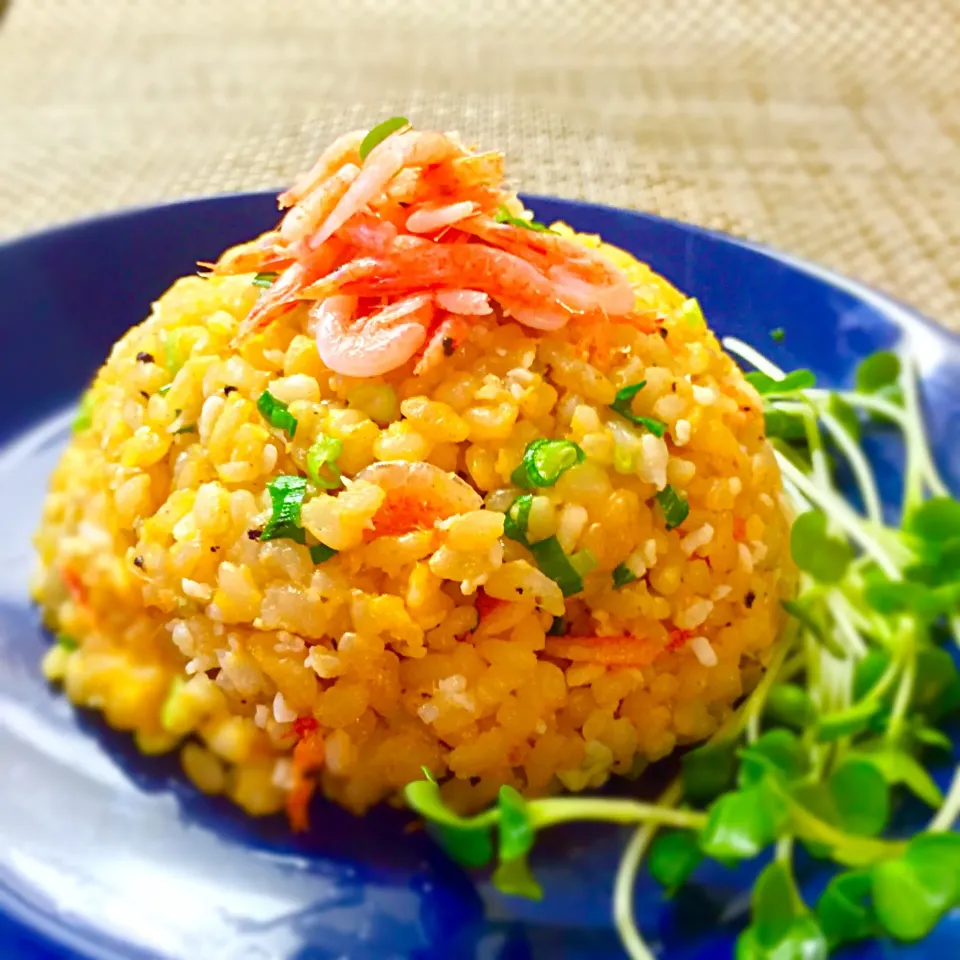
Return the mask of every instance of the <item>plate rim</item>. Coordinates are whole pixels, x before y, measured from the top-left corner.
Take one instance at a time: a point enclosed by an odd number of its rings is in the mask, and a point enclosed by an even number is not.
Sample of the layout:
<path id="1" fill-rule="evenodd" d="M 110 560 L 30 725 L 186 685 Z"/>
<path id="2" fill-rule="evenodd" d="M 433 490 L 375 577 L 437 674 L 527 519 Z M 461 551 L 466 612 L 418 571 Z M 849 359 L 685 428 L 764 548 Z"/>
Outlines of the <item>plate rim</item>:
<path id="1" fill-rule="evenodd" d="M 833 269 L 769 245 L 710 228 L 641 210 L 552 195 L 520 193 L 524 203 L 535 209 L 538 202 L 558 203 L 572 210 L 597 211 L 665 226 L 722 244 L 738 247 L 796 271 L 832 288 L 841 290 L 868 305 L 908 338 L 915 332 L 936 338 L 952 353 L 960 356 L 960 331 L 954 331 L 938 323 L 914 307 L 885 292 Z M 81 960 L 86 957 L 120 960 L 125 957 L 149 957 L 157 955 L 132 945 L 126 947 L 108 932 L 80 926 L 55 912 L 45 912 L 41 906 L 24 899 L 13 886 L 0 885 L 0 933 L 8 931 L 29 941 L 36 940 L 42 948 L 60 960 Z M 20 235 L 0 239 L 0 259 L 22 248 L 69 240 L 70 236 L 99 226 L 120 224 L 160 210 L 199 208 L 212 204 L 273 199 L 277 190 L 250 190 L 192 196 L 119 208 L 52 225 Z"/>

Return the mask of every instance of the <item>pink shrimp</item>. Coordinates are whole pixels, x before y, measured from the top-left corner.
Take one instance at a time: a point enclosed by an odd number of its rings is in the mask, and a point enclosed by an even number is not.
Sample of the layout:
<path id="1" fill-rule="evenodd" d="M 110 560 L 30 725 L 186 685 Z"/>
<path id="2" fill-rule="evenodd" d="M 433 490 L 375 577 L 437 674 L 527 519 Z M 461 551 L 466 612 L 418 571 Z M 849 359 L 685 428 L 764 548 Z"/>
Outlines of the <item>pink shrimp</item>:
<path id="1" fill-rule="evenodd" d="M 390 136 L 374 148 L 367 157 L 360 174 L 323 224 L 314 241 L 319 245 L 335 233 L 346 221 L 382 193 L 393 177 L 405 167 L 418 167 L 441 163 L 464 154 L 465 150 L 449 136 L 435 132 L 408 131 Z"/>
<path id="2" fill-rule="evenodd" d="M 266 326 L 279 316 L 294 308 L 301 300 L 303 290 L 330 269 L 340 251 L 340 245 L 331 243 L 322 249 L 311 252 L 309 257 L 291 264 L 268 289 L 263 292 L 239 328 L 236 339 L 242 341 L 254 331 Z"/>
<path id="3" fill-rule="evenodd" d="M 538 267 L 554 282 L 558 298 L 573 309 L 584 311 L 599 308 L 611 315 L 622 315 L 630 312 L 635 305 L 636 294 L 626 275 L 603 255 L 574 240 L 547 232 L 530 230 L 507 223 L 499 224 L 486 217 L 475 217 L 458 224 L 458 228 L 520 257 L 532 258 Z"/>
<path id="4" fill-rule="evenodd" d="M 359 148 L 367 131 L 352 131 L 339 137 L 323 152 L 310 170 L 297 179 L 293 186 L 279 195 L 278 202 L 281 209 L 289 207 L 296 203 L 348 162 L 359 163 Z"/>
<path id="5" fill-rule="evenodd" d="M 513 302 L 533 305 L 554 301 L 554 285 L 530 263 L 510 253 L 486 245 L 438 243 L 407 236 L 398 238 L 392 251 L 384 257 L 371 257 L 351 262 L 302 292 L 305 297 L 322 297 L 338 291 L 363 296 L 406 294 L 416 291 L 461 288 L 479 291 L 497 299 L 505 298 Z"/>
<path id="6" fill-rule="evenodd" d="M 213 273 L 221 275 L 262 272 L 273 269 L 279 264 L 288 265 L 292 257 L 277 250 L 280 239 L 278 231 L 272 230 L 249 242 L 232 247 L 225 251 L 213 267 Z"/>
<path id="7" fill-rule="evenodd" d="M 545 304 L 531 306 L 523 303 L 514 302 L 501 298 L 500 303 L 505 316 L 510 316 L 523 326 L 544 331 L 554 331 L 562 328 L 569 322 L 570 314 L 562 308 Z"/>
<path id="8" fill-rule="evenodd" d="M 472 329 L 472 324 L 461 316 L 449 314 L 437 327 L 430 337 L 421 357 L 413 371 L 415 375 L 419 376 L 427 373 L 453 354 L 463 341 L 467 339 Z"/>
<path id="9" fill-rule="evenodd" d="M 325 365 L 335 372 L 352 377 L 375 377 L 398 368 L 411 359 L 423 344 L 434 312 L 432 297 L 427 294 L 418 294 L 395 302 L 356 322 L 357 297 L 339 295 L 326 298 L 312 308 L 311 315 L 316 321 L 315 333 L 318 351 Z"/>
<path id="10" fill-rule="evenodd" d="M 282 239 L 288 244 L 293 244 L 308 238 L 327 217 L 355 180 L 360 171 L 359 167 L 348 162 L 328 178 L 315 186 L 295 205 L 289 210 L 280 223 L 279 230 Z M 310 239 L 309 246 L 317 246 Z"/>
<path id="11" fill-rule="evenodd" d="M 464 316 L 480 316 L 492 313 L 488 295 L 479 291 L 463 289 L 438 290 L 434 297 L 438 305 L 452 313 Z"/>
<path id="12" fill-rule="evenodd" d="M 454 224 L 475 214 L 477 210 L 474 204 L 470 200 L 441 206 L 422 206 L 409 215 L 406 221 L 406 229 L 413 234 L 431 233 Z"/>

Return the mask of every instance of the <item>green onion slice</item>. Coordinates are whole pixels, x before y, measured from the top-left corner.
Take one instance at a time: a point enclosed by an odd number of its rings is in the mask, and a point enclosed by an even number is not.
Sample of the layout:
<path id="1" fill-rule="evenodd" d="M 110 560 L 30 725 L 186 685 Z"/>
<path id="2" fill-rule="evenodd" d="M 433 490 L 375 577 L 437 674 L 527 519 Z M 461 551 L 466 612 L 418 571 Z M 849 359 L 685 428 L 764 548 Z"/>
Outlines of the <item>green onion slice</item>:
<path id="1" fill-rule="evenodd" d="M 337 554 L 339 552 L 326 545 L 321 543 L 309 547 L 309 552 L 311 559 L 314 564 L 320 564 L 324 562 Z"/>
<path id="2" fill-rule="evenodd" d="M 297 425 L 297 420 L 289 411 L 287 404 L 277 399 L 268 391 L 264 391 L 258 399 L 257 408 L 270 425 L 278 429 L 284 430 L 291 439 L 295 436 Z"/>
<path id="3" fill-rule="evenodd" d="M 667 424 L 659 419 L 635 415 L 632 410 L 632 400 L 641 389 L 646 385 L 646 381 L 640 381 L 639 383 L 626 386 L 617 391 L 614 402 L 609 405 L 610 409 L 624 417 L 633 423 L 644 428 L 657 437 L 662 437 L 667 429 Z"/>
<path id="4" fill-rule="evenodd" d="M 591 550 L 584 548 L 571 555 L 569 559 L 571 565 L 582 578 L 597 568 L 598 564 L 598 560 L 595 554 Z"/>
<path id="5" fill-rule="evenodd" d="M 585 459 L 584 451 L 573 441 L 541 438 L 531 442 L 526 448 L 520 464 L 511 475 L 511 480 L 515 485 L 528 490 L 537 487 L 547 487 L 555 485 L 562 474 Z"/>
<path id="6" fill-rule="evenodd" d="M 546 635 L 555 637 L 564 636 L 567 631 L 567 623 L 565 617 L 559 616 L 554 618 Z"/>
<path id="7" fill-rule="evenodd" d="M 359 147 L 359 155 L 361 160 L 365 160 L 372 150 L 390 135 L 410 125 L 409 119 L 401 116 L 397 116 L 388 119 L 374 126 L 365 136 Z"/>
<path id="8" fill-rule="evenodd" d="M 517 498 L 507 511 L 505 515 L 504 528 L 504 536 L 519 542 L 527 546 L 527 532 L 533 497 L 531 494 L 524 494 Z"/>
<path id="9" fill-rule="evenodd" d="M 685 498 L 676 492 L 671 486 L 667 485 L 664 489 L 656 494 L 656 498 L 662 510 L 667 529 L 671 530 L 681 525 L 689 514 L 689 505 Z"/>
<path id="10" fill-rule="evenodd" d="M 569 596 L 580 592 L 583 588 L 582 576 L 573 565 L 563 550 L 555 535 L 529 546 L 529 548 L 540 570 L 559 585 L 564 596 Z"/>
<path id="11" fill-rule="evenodd" d="M 278 276 L 278 272 L 258 272 L 254 277 L 252 281 L 253 285 L 263 288 L 270 288 Z"/>
<path id="12" fill-rule="evenodd" d="M 71 426 L 73 433 L 78 433 L 89 428 L 92 424 L 93 405 L 91 393 L 88 390 L 82 397 L 78 406 L 76 414 Z"/>
<path id="13" fill-rule="evenodd" d="M 628 584 L 637 580 L 639 578 L 629 568 L 625 563 L 620 563 L 614 569 L 612 575 L 613 583 L 615 589 L 619 589 Z"/>
<path id="14" fill-rule="evenodd" d="M 66 651 L 71 652 L 79 648 L 79 642 L 73 637 L 64 633 L 60 633 L 56 635 L 56 643 Z"/>
<path id="15" fill-rule="evenodd" d="M 307 488 L 307 478 L 291 475 L 280 475 L 266 486 L 272 502 L 272 513 L 260 536 L 261 541 L 286 538 L 301 543 L 305 543 L 305 533 L 300 523 L 301 509 Z"/>
<path id="16" fill-rule="evenodd" d="M 333 489 L 339 486 L 341 482 L 341 472 L 336 462 L 342 451 L 342 442 L 334 438 L 320 433 L 317 438 L 310 447 L 307 454 L 307 472 L 310 479 L 315 485 L 323 489 Z"/>
<path id="17" fill-rule="evenodd" d="M 554 234 L 557 232 L 552 230 L 543 224 L 534 220 L 527 220 L 513 216 L 505 206 L 501 205 L 494 217 L 495 223 L 503 223 L 535 232 L 544 232 Z"/>

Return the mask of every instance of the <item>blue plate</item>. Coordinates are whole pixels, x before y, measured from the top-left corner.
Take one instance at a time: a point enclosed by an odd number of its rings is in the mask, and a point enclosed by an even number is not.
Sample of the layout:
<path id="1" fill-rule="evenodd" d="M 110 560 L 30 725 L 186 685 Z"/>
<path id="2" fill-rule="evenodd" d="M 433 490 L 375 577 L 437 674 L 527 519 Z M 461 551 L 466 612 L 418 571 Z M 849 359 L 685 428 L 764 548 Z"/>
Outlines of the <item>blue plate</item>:
<path id="1" fill-rule="evenodd" d="M 625 834 L 602 826 L 555 831 L 536 851 L 532 862 L 547 891 L 541 904 L 505 899 L 453 866 L 423 833 L 404 833 L 405 815 L 380 809 L 361 821 L 328 805 L 317 810 L 311 836 L 293 839 L 280 819 L 249 821 L 223 801 L 203 797 L 181 779 L 175 760 L 139 757 L 126 736 L 109 731 L 95 716 L 74 710 L 42 681 L 37 665 L 48 641 L 27 596 L 31 533 L 37 523 L 47 476 L 68 436 L 70 406 L 122 331 L 145 316 L 150 302 L 177 276 L 271 225 L 277 217 L 273 196 L 260 194 L 198 200 L 100 218 L 0 246 L 0 496 L 5 522 L 0 557 L 0 956 L 13 958 L 197 958 L 201 960 L 267 960 L 271 958 L 612 958 L 622 956 L 609 916 L 612 878 Z M 847 382 L 859 357 L 906 339 L 919 359 L 932 436 L 943 472 L 955 490 L 960 480 L 960 342 L 890 299 L 808 264 L 718 234 L 636 213 L 549 198 L 529 198 L 540 220 L 562 219 L 629 249 L 701 301 L 714 330 L 755 343 L 783 367 L 808 366 L 828 385 Z M 748 904 L 750 872 L 716 868 L 673 903 L 665 903 L 649 879 L 641 880 L 636 907 L 644 932 L 662 955 L 675 958 L 729 957 Z M 928 941 L 911 949 L 869 944 L 849 956 L 946 957 L 960 953 L 960 917 L 946 918 Z M 901 473 L 896 441 L 885 437 L 871 447 L 888 501 L 894 502 Z M 773 343 L 767 333 L 776 326 L 787 330 L 784 343 Z M 822 881 L 808 864 L 808 889 Z"/>

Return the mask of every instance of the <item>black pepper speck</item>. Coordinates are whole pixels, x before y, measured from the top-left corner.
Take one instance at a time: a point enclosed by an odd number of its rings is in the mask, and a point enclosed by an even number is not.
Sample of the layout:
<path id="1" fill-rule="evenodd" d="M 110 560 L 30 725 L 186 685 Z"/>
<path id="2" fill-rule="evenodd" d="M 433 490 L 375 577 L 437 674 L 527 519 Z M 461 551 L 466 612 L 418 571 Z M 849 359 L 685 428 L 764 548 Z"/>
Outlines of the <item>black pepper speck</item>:
<path id="1" fill-rule="evenodd" d="M 745 594 L 744 601 L 745 605 L 747 609 L 751 609 L 756 599 L 756 595 L 754 591 L 750 590 Z"/>
<path id="2" fill-rule="evenodd" d="M 452 337 L 445 337 L 442 341 L 442 346 L 443 352 L 446 357 L 449 357 L 453 355 L 455 351 L 455 344 Z"/>
<path id="3" fill-rule="evenodd" d="M 223 392 L 225 396 L 229 396 L 231 393 L 236 392 L 238 388 L 232 385 L 227 385 L 223 388 Z"/>
<path id="4" fill-rule="evenodd" d="M 259 540 L 262 534 L 262 529 L 248 529 L 247 534 L 248 538 L 255 541 Z"/>
<path id="5" fill-rule="evenodd" d="M 155 358 L 151 353 L 147 352 L 139 352 L 136 357 L 136 360 L 141 363 L 147 364 L 148 363 L 155 363 Z"/>
<path id="6" fill-rule="evenodd" d="M 144 567 L 145 562 L 143 556 L 136 556 L 133 561 L 134 566 L 140 569 Z"/>

